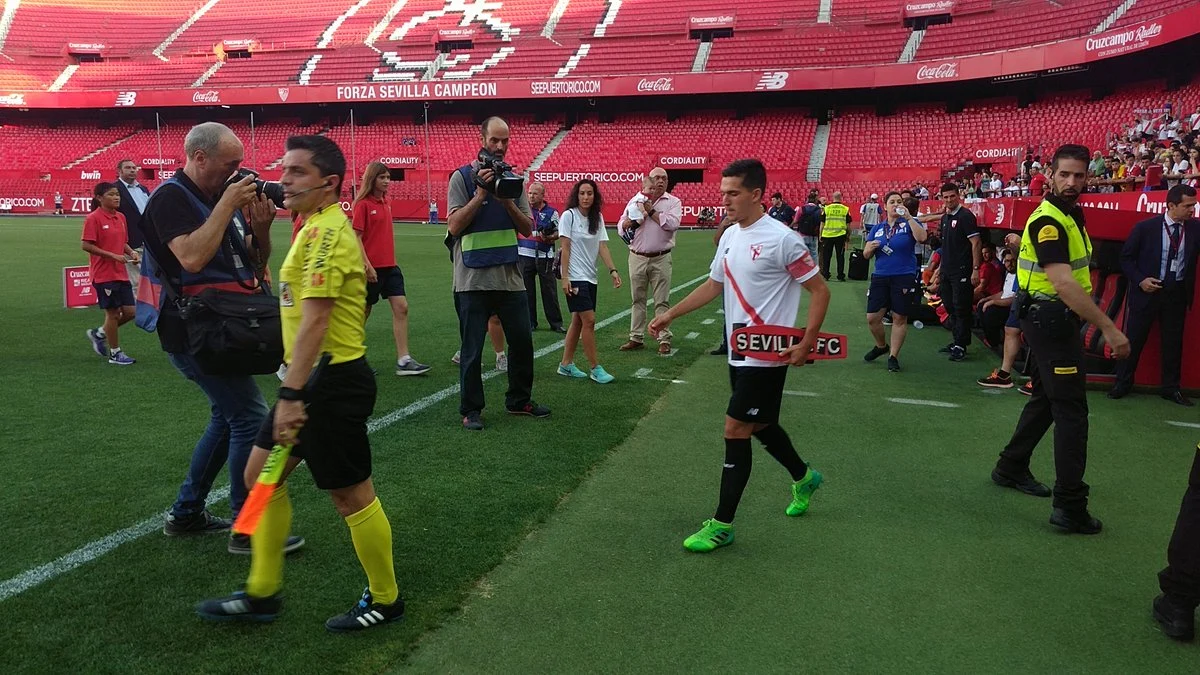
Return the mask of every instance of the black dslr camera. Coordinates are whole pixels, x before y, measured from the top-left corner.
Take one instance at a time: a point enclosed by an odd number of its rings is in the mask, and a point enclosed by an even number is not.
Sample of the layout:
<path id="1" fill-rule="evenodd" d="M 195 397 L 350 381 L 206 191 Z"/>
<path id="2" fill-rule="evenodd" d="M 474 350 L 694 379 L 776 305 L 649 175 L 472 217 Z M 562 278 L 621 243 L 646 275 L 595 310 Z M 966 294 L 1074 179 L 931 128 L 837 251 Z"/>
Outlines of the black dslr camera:
<path id="1" fill-rule="evenodd" d="M 476 184 L 497 197 L 509 199 L 519 199 L 523 192 L 524 179 L 512 172 L 513 167 L 491 153 L 485 148 L 481 148 L 477 157 L 481 167 L 473 173 L 473 177 Z M 479 170 L 488 169 L 493 172 L 494 176 L 491 182 L 484 182 L 479 175 Z"/>
<path id="2" fill-rule="evenodd" d="M 284 192 L 280 183 L 272 181 L 266 181 L 259 178 L 258 172 L 247 168 L 239 168 L 235 174 L 228 180 L 222 190 L 223 191 L 232 185 L 242 180 L 248 176 L 253 176 L 258 195 L 264 195 L 275 204 L 277 208 L 283 208 L 284 200 Z"/>

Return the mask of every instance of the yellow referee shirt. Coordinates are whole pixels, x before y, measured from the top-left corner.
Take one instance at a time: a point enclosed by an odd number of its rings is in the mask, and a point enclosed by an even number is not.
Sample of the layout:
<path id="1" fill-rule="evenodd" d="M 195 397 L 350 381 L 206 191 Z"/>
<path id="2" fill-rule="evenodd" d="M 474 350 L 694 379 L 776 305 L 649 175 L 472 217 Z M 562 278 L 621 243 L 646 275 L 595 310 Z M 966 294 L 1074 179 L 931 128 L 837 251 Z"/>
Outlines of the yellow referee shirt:
<path id="1" fill-rule="evenodd" d="M 279 290 L 282 330 L 286 362 L 290 363 L 302 315 L 302 300 L 318 298 L 334 298 L 335 302 L 320 352 L 331 352 L 333 364 L 352 361 L 365 355 L 365 332 L 366 280 L 361 250 L 351 224 L 336 202 L 310 216 L 298 233 L 281 267 Z"/>

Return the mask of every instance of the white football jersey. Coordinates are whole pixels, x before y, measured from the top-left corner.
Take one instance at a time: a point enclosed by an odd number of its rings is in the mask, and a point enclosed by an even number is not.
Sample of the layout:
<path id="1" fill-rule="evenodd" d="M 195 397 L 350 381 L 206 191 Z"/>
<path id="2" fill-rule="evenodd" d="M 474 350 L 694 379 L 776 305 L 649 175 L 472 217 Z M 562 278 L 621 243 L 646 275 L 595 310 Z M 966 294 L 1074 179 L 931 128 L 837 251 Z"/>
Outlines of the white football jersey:
<path id="1" fill-rule="evenodd" d="M 728 334 L 741 327 L 758 325 L 795 326 L 801 298 L 801 284 L 818 273 L 819 269 L 800 235 L 779 221 L 765 215 L 750 226 L 739 225 L 728 228 L 722 237 L 710 269 L 710 278 L 724 285 L 724 305 L 725 327 Z M 786 364 L 736 356 L 730 349 L 729 364 L 737 366 L 774 367 Z"/>

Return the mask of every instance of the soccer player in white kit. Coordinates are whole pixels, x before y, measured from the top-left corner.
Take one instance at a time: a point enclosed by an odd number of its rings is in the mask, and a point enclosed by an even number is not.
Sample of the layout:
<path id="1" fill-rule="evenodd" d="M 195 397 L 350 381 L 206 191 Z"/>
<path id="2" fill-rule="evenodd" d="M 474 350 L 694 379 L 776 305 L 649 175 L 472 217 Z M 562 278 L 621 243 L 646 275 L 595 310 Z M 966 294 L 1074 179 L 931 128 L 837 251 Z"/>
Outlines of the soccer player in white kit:
<path id="1" fill-rule="evenodd" d="M 794 326 L 798 314 L 801 286 L 811 294 L 804 339 L 784 352 L 787 361 L 777 362 L 741 357 L 729 351 L 729 368 L 732 392 L 724 421 L 725 454 L 718 506 L 713 518 L 705 521 L 701 530 L 684 540 L 685 549 L 704 553 L 733 542 L 733 518 L 752 469 L 751 437 L 756 438 L 792 476 L 792 499 L 785 512 L 791 517 L 806 513 L 812 493 L 821 485 L 823 475 L 805 465 L 778 421 L 788 366 L 802 367 L 815 346 L 829 302 L 829 290 L 800 234 L 765 214 L 761 205 L 766 188 L 766 170 L 759 160 L 745 159 L 733 162 L 722 171 L 721 194 L 729 219 L 737 224 L 723 233 L 706 282 L 650 324 L 652 335 L 666 329 L 674 319 L 700 308 L 723 294 L 726 334 L 746 326 Z"/>

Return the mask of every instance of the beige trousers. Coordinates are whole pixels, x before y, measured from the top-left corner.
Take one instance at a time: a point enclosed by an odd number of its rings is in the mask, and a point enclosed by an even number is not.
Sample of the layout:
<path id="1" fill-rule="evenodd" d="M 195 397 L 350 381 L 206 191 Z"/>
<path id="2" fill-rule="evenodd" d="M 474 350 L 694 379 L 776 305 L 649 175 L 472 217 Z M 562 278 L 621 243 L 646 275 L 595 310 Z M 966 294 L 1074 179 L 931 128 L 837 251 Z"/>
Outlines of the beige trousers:
<path id="1" fill-rule="evenodd" d="M 671 284 L 672 260 L 672 253 L 650 258 L 631 253 L 629 255 L 629 269 L 632 304 L 630 340 L 636 342 L 644 342 L 648 324 L 647 313 L 647 288 L 654 303 L 654 313 L 656 317 L 668 310 L 670 306 L 669 300 Z M 673 336 L 669 330 L 663 332 L 659 337 L 659 342 L 670 342 Z"/>

